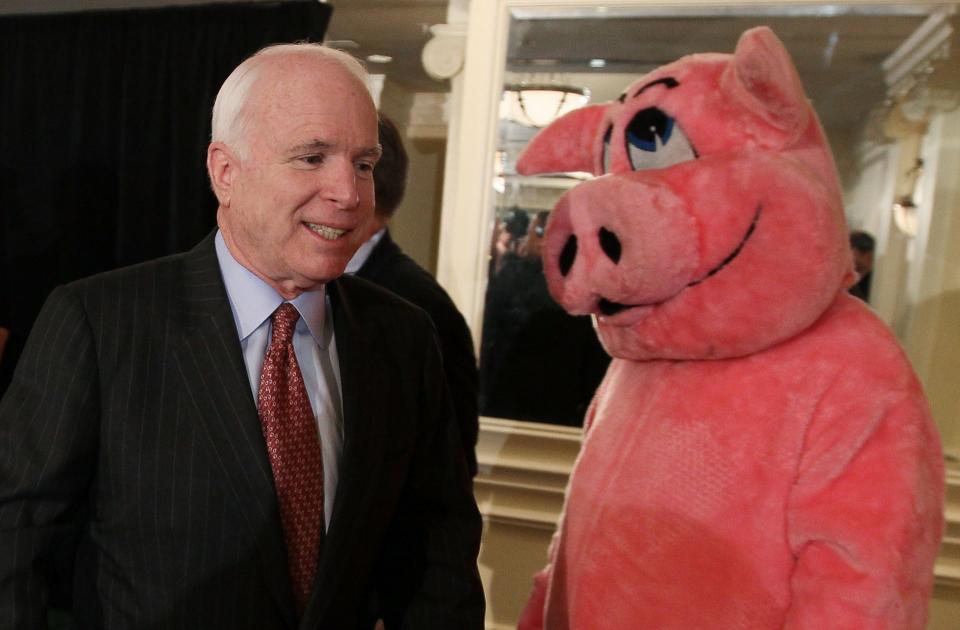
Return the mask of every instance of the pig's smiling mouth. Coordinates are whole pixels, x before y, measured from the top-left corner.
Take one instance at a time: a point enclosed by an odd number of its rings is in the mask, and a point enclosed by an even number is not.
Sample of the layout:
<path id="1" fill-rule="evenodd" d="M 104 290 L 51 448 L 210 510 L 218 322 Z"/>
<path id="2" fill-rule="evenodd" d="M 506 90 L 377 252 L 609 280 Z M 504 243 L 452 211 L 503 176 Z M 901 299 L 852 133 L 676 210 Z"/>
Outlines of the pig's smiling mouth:
<path id="1" fill-rule="evenodd" d="M 717 273 L 732 262 L 740 253 L 755 230 L 762 208 L 762 204 L 757 206 L 754 217 L 744 236 L 739 243 L 729 255 L 715 267 L 709 271 L 702 277 L 689 283 L 677 293 L 665 299 L 655 302 L 636 304 L 625 304 L 614 302 L 605 298 L 599 300 L 597 307 L 601 315 L 610 317 L 632 308 L 645 308 L 656 306 L 671 300 L 688 288 L 698 285 Z"/>
<path id="2" fill-rule="evenodd" d="M 605 298 L 601 298 L 598 304 L 598 308 L 601 314 L 605 316 L 612 316 L 630 308 L 642 306 L 652 306 L 657 303 L 646 304 L 630 305 L 613 302 Z"/>

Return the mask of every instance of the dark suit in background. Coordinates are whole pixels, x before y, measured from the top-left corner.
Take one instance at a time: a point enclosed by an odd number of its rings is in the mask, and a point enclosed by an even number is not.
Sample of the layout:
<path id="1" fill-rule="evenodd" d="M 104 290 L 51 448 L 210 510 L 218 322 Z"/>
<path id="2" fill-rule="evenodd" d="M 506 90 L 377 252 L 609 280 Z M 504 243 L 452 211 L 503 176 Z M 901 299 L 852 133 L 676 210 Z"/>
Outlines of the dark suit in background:
<path id="1" fill-rule="evenodd" d="M 431 275 L 402 251 L 392 238 L 386 226 L 404 198 L 406 187 L 409 159 L 399 130 L 391 120 L 381 113 L 378 126 L 378 131 L 382 154 L 374 171 L 376 197 L 375 218 L 372 236 L 383 229 L 383 235 L 363 261 L 363 253 L 358 253 L 348 265 L 348 272 L 353 269 L 357 275 L 381 286 L 425 310 L 431 317 L 438 334 L 446 378 L 452 397 L 465 456 L 471 477 L 477 474 L 477 460 L 475 450 L 478 434 L 478 372 L 472 337 L 465 320 L 447 293 Z"/>
<path id="2" fill-rule="evenodd" d="M 386 231 L 356 275 L 382 286 L 426 311 L 436 327 L 443 359 L 443 369 L 451 394 L 467 464 L 472 477 L 477 471 L 475 448 L 478 432 L 478 382 L 477 367 L 471 334 L 464 319 L 446 292 L 429 273 L 403 252 Z"/>

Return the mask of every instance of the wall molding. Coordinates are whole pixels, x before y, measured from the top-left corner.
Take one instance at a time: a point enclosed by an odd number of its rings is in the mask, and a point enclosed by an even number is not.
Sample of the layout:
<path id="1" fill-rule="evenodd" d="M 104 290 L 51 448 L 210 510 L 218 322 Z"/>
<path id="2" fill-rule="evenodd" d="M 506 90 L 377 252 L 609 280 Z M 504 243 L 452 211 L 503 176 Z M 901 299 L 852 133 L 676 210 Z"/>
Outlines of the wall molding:
<path id="1" fill-rule="evenodd" d="M 960 595 L 960 455 L 953 453 L 947 453 L 946 462 L 946 488 L 945 515 L 946 525 L 942 544 L 935 568 L 935 582 L 937 586 L 949 588 Z"/>
<path id="2" fill-rule="evenodd" d="M 475 493 L 485 523 L 528 530 L 549 537 L 555 529 L 562 509 L 566 487 L 582 442 L 582 430 L 578 428 L 492 418 L 482 418 L 477 449 L 479 472 L 474 483 Z M 935 582 L 938 587 L 960 592 L 960 454 L 948 452 L 946 456 L 946 473 L 945 530 L 942 547 L 935 566 Z"/>
<path id="3" fill-rule="evenodd" d="M 479 471 L 474 483 L 478 503 L 485 520 L 513 526 L 553 531 L 562 508 L 566 486 L 580 447 L 582 431 L 577 428 L 482 417 L 477 449 Z"/>

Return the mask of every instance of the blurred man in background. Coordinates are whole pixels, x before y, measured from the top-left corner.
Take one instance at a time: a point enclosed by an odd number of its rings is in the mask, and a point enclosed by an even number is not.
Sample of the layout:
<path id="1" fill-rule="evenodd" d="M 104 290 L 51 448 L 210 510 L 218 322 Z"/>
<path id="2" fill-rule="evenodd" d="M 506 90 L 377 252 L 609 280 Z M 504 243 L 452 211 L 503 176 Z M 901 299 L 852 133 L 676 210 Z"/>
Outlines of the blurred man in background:
<path id="1" fill-rule="evenodd" d="M 446 378 L 452 397 L 466 460 L 472 477 L 477 471 L 475 448 L 478 432 L 478 379 L 476 359 L 470 330 L 449 296 L 431 275 L 403 252 L 393 240 L 387 225 L 405 196 L 409 160 L 399 131 L 393 122 L 381 114 L 379 122 L 379 138 L 383 153 L 374 171 L 376 201 L 372 235 L 359 249 L 345 270 L 379 285 L 425 310 L 431 317 L 438 333 Z"/>
<path id="2" fill-rule="evenodd" d="M 874 257 L 875 241 L 874 237 L 865 231 L 853 231 L 850 235 L 850 244 L 856 271 L 858 275 L 858 281 L 848 290 L 851 294 L 865 301 L 869 302 Z"/>

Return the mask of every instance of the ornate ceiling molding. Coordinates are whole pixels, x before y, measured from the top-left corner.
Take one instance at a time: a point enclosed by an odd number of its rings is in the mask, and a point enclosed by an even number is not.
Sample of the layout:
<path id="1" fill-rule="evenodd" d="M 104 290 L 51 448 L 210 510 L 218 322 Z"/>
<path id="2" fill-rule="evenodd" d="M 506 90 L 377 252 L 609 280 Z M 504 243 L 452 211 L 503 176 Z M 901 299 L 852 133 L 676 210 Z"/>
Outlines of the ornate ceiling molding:
<path id="1" fill-rule="evenodd" d="M 960 39 L 955 23 L 956 8 L 951 6 L 937 10 L 895 51 L 882 64 L 888 95 L 887 108 L 898 108 L 902 116 L 912 122 L 924 122 L 935 112 L 952 110 L 960 105 L 960 74 L 957 70 L 960 64 Z"/>

